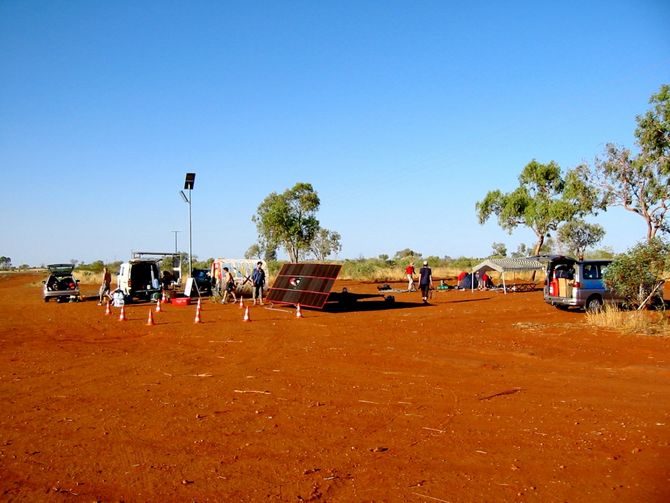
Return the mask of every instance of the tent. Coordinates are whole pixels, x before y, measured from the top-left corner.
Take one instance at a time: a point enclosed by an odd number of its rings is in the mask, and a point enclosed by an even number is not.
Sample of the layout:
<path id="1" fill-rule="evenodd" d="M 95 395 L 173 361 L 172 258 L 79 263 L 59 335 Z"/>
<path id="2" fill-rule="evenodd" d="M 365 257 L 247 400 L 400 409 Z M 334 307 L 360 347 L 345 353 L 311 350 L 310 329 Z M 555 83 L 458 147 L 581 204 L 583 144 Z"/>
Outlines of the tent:
<path id="1" fill-rule="evenodd" d="M 540 270 L 544 270 L 544 266 L 540 261 L 526 258 L 491 258 L 483 261 L 472 269 L 472 275 L 476 274 L 480 275 L 484 272 L 491 271 L 495 271 L 500 273 L 502 279 L 504 292 L 507 293 L 507 288 L 505 278 L 505 273 L 512 272 L 514 276 L 518 272 L 523 272 Z"/>

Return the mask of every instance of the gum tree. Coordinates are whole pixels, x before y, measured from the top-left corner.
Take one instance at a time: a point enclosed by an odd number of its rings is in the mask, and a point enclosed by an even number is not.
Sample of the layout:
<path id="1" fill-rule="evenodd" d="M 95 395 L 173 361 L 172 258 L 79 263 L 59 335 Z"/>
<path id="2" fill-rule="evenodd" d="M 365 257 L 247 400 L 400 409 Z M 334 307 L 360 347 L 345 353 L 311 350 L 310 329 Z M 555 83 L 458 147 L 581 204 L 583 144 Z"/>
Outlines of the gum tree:
<path id="1" fill-rule="evenodd" d="M 322 228 L 320 228 L 315 235 L 310 247 L 311 252 L 317 260 L 324 260 L 330 255 L 339 253 L 342 248 L 340 243 L 341 237 L 339 233 Z"/>
<path id="2" fill-rule="evenodd" d="M 493 242 L 491 246 L 492 250 L 491 257 L 507 257 L 507 248 L 505 244 L 503 243 L 497 242 Z"/>
<path id="3" fill-rule="evenodd" d="M 265 256 L 276 256 L 277 249 L 281 247 L 285 250 L 291 262 L 298 262 L 300 258 L 310 251 L 318 234 L 322 230 L 316 214 L 320 206 L 320 199 L 311 184 L 299 182 L 289 189 L 280 194 L 273 192 L 264 199 L 258 207 L 257 212 L 251 219 L 257 225 L 258 237 L 258 247 L 264 252 Z M 339 234 L 331 233 L 336 235 L 339 247 Z"/>
<path id="4" fill-rule="evenodd" d="M 583 259 L 586 249 L 594 246 L 600 242 L 605 237 L 605 230 L 600 224 L 590 224 L 580 219 L 576 219 L 561 225 L 558 230 L 559 241 L 570 253 L 574 253 L 578 258 Z"/>
<path id="5" fill-rule="evenodd" d="M 580 183 L 571 171 L 564 179 L 559 166 L 553 161 L 543 164 L 533 160 L 524 167 L 519 177 L 519 187 L 508 193 L 497 190 L 489 191 L 483 199 L 475 204 L 479 223 L 484 224 L 493 214 L 497 217 L 499 226 L 510 233 L 519 226 L 525 226 L 534 232 L 537 239 L 532 253 L 539 254 L 550 232 L 556 231 L 560 224 L 569 221 L 579 215 L 590 212 L 593 206 L 589 191 L 581 187 L 574 187 Z"/>
<path id="6" fill-rule="evenodd" d="M 669 232 L 668 213 L 670 206 L 670 86 L 664 85 L 650 99 L 651 109 L 636 118 L 637 126 L 635 133 L 638 152 L 634 153 L 627 148 L 613 144 L 607 144 L 603 157 L 597 159 L 592 167 L 583 166 L 579 168 L 581 176 L 592 190 L 596 191 L 598 196 L 597 205 L 604 209 L 613 206 L 620 206 L 644 219 L 646 226 L 646 237 L 649 242 L 660 232 Z"/>

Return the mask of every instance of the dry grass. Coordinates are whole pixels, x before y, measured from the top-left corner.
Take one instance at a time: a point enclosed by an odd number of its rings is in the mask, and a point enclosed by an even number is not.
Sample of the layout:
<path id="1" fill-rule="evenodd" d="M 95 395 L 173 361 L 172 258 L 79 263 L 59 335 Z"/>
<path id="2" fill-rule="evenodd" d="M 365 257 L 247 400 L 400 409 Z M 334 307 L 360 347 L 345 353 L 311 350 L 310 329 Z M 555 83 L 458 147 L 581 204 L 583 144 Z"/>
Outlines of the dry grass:
<path id="1" fill-rule="evenodd" d="M 74 278 L 79 279 L 82 284 L 102 284 L 103 273 L 101 272 L 82 271 L 80 272 L 74 272 Z"/>
<path id="2" fill-rule="evenodd" d="M 649 335 L 665 337 L 670 337 L 670 324 L 667 312 L 635 311 L 624 311 L 615 306 L 607 306 L 601 312 L 593 313 L 586 313 L 586 319 L 587 323 L 593 326 L 617 330 L 624 333 L 632 334 Z"/>
<path id="3" fill-rule="evenodd" d="M 404 272 L 404 268 L 396 267 L 390 267 L 386 268 L 378 267 L 370 270 L 358 271 L 351 271 L 343 270 L 338 277 L 341 279 L 350 279 L 364 281 L 383 282 L 402 281 L 406 281 L 406 276 Z M 463 269 L 447 267 L 432 267 L 433 280 L 443 280 L 455 284 L 457 277 L 461 271 L 471 272 L 470 268 Z M 520 282 L 529 282 L 532 276 L 532 272 L 523 272 L 514 274 L 507 273 L 506 279 L 509 283 Z M 494 272 L 487 273 L 493 278 L 494 284 L 503 283 L 499 273 Z M 419 263 L 416 267 L 415 281 L 418 277 L 418 273 L 421 266 Z M 537 273 L 536 278 L 541 279 L 544 277 L 542 273 Z"/>
<path id="4" fill-rule="evenodd" d="M 382 282 L 397 281 L 406 281 L 406 276 L 403 268 L 395 267 L 377 268 L 362 275 L 358 274 L 348 274 L 345 272 L 340 274 L 338 278 L 345 279 L 354 279 L 366 281 Z M 455 281 L 460 271 L 455 269 L 443 267 L 432 268 L 433 279 L 452 279 Z M 415 277 L 418 277 L 418 272 L 421 266 L 416 267 L 416 273 Z"/>

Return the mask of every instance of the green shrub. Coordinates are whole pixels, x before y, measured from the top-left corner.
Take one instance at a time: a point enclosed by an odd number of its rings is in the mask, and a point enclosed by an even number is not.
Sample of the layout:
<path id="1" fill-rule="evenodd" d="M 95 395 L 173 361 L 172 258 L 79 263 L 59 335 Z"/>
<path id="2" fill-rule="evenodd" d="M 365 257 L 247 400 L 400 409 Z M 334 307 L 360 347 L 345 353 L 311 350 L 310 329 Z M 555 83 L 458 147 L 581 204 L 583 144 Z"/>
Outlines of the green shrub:
<path id="1" fill-rule="evenodd" d="M 655 238 L 649 242 L 640 243 L 624 253 L 617 256 L 605 271 L 604 280 L 607 287 L 615 291 L 626 300 L 629 307 L 639 307 L 662 279 L 664 272 L 670 270 L 670 245 L 659 238 Z"/>

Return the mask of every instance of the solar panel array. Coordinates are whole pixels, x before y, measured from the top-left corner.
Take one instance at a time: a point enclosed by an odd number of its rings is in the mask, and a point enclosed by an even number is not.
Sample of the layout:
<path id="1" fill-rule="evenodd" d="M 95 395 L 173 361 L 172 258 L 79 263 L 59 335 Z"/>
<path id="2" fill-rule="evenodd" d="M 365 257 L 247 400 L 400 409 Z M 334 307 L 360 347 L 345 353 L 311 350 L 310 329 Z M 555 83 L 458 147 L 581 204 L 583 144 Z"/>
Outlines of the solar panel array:
<path id="1" fill-rule="evenodd" d="M 284 264 L 268 293 L 267 300 L 274 303 L 291 304 L 320 309 L 324 306 L 327 301 L 331 289 L 341 269 L 341 265 L 327 264 L 307 264 L 291 263 Z"/>

